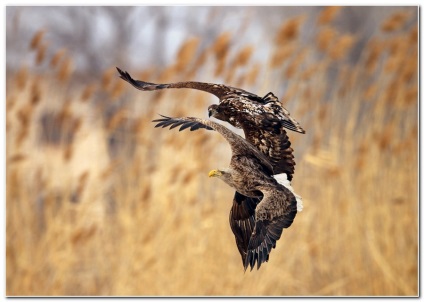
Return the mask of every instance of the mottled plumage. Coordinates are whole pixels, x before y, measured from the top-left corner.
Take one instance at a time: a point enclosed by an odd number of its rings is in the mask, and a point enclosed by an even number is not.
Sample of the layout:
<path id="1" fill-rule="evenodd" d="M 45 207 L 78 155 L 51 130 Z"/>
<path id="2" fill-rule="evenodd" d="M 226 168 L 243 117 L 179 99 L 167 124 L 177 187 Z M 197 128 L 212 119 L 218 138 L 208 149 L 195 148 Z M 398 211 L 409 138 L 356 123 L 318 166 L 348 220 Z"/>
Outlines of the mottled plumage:
<path id="1" fill-rule="evenodd" d="M 185 88 L 201 90 L 213 94 L 219 98 L 219 104 L 214 104 L 208 107 L 209 116 L 228 122 L 234 126 L 243 129 L 246 139 L 268 158 L 272 165 L 274 174 L 286 173 L 288 181 L 292 180 L 295 163 L 290 141 L 284 128 L 304 133 L 297 121 L 293 119 L 274 94 L 270 93 L 262 97 L 241 89 L 219 84 L 214 84 L 198 82 L 184 82 L 165 84 L 158 84 L 135 80 L 127 73 L 117 68 L 121 78 L 140 90 L 145 91 L 151 91 L 169 88 Z M 235 193 L 229 219 L 231 228 L 235 236 L 236 242 L 244 264 L 247 253 L 247 249 L 254 224 L 254 210 L 262 198 L 248 197 L 236 192 Z"/>
<path id="2" fill-rule="evenodd" d="M 228 169 L 214 170 L 210 172 L 210 176 L 215 176 L 220 178 L 237 191 L 235 196 L 236 202 L 231 211 L 234 219 L 230 221 L 235 236 L 247 244 L 245 249 L 238 244 L 239 249 L 242 256 L 245 269 L 249 266 L 253 268 L 257 262 L 258 269 L 264 261 L 268 261 L 271 250 L 276 246 L 276 242 L 280 237 L 284 228 L 288 228 L 292 224 L 297 212 L 297 201 L 295 195 L 287 188 L 278 182 L 273 176 L 273 164 L 249 142 L 222 125 L 211 121 L 191 117 L 179 118 L 164 117 L 153 121 L 157 123 L 156 127 L 168 127 L 173 128 L 181 125 L 180 131 L 184 129 L 196 130 L 200 128 L 212 129 L 220 133 L 229 142 L 232 152 L 231 162 Z M 251 202 L 246 202 L 244 198 L 250 198 Z"/>
<path id="3" fill-rule="evenodd" d="M 245 134 L 246 139 L 250 142 L 269 158 L 274 167 L 275 174 L 284 173 L 288 174 L 288 179 L 291 181 L 295 165 L 293 151 L 290 147 L 290 142 L 286 133 L 285 128 L 302 133 L 306 133 L 296 120 L 291 117 L 289 113 L 282 105 L 274 94 L 270 93 L 262 97 L 241 89 L 219 84 L 215 84 L 199 82 L 183 82 L 164 84 L 158 84 L 135 80 L 126 72 L 117 68 L 121 78 L 140 90 L 145 91 L 151 91 L 170 88 L 186 88 L 200 90 L 213 94 L 219 98 L 219 104 L 214 104 L 208 107 L 209 116 L 225 121 L 238 128 L 242 128 Z"/>

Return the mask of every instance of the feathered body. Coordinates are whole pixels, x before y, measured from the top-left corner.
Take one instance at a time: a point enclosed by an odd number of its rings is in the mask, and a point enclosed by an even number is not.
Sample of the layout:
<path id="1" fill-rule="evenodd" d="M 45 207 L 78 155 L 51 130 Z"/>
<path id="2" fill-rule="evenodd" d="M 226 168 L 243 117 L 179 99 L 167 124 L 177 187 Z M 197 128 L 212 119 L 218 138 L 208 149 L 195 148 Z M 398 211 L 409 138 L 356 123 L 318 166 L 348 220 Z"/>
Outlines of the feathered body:
<path id="1" fill-rule="evenodd" d="M 210 93 L 219 98 L 219 104 L 214 104 L 208 107 L 208 115 L 227 122 L 235 127 L 243 129 L 246 140 L 254 146 L 267 158 L 273 169 L 273 174 L 279 174 L 284 173 L 287 177 L 288 181 L 292 180 L 295 163 L 290 141 L 284 128 L 301 133 L 306 133 L 296 120 L 292 118 L 287 110 L 272 92 L 262 97 L 244 90 L 225 85 L 199 82 L 184 82 L 164 84 L 158 84 L 135 80 L 126 72 L 117 68 L 121 78 L 136 88 L 143 91 L 150 91 L 173 88 L 183 88 L 194 89 Z M 239 252 L 242 258 L 244 264 L 248 254 L 248 247 L 252 232 L 255 226 L 255 210 L 263 197 L 250 197 L 236 191 L 234 197 L 229 219 L 231 228 L 234 234 Z M 186 121 L 181 128 L 185 127 L 198 128 L 196 127 L 208 128 L 196 123 L 192 124 Z"/>
<path id="2" fill-rule="evenodd" d="M 230 221 L 236 229 L 236 238 L 240 237 L 243 242 L 247 241 L 246 248 L 241 250 L 245 269 L 250 265 L 251 269 L 257 264 L 258 269 L 264 261 L 268 261 L 271 250 L 276 247 L 276 242 L 281 236 L 283 229 L 291 225 L 297 213 L 297 200 L 293 193 L 281 184 L 272 176 L 274 172 L 271 162 L 248 141 L 223 126 L 212 121 L 189 117 L 185 118 L 173 118 L 165 117 L 153 121 L 158 123 L 155 127 L 170 127 L 170 129 L 181 126 L 180 131 L 185 129 L 196 130 L 200 128 L 212 129 L 220 133 L 229 142 L 232 152 L 229 168 L 211 171 L 209 175 L 218 177 L 236 190 L 236 195 L 255 199 L 254 208 L 250 208 L 254 213 L 247 218 L 247 223 L 242 220 L 236 220 Z M 239 250 L 242 248 L 238 244 Z"/>

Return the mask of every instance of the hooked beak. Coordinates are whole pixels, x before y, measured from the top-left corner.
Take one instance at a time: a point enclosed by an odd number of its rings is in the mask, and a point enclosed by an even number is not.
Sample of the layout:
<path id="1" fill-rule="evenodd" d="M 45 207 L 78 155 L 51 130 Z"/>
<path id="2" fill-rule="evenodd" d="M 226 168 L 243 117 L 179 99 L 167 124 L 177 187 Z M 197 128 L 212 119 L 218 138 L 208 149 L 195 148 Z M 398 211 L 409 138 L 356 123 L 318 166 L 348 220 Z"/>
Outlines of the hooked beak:
<path id="1" fill-rule="evenodd" d="M 222 172 L 218 170 L 211 170 L 208 175 L 210 177 L 217 177 L 222 175 Z"/>

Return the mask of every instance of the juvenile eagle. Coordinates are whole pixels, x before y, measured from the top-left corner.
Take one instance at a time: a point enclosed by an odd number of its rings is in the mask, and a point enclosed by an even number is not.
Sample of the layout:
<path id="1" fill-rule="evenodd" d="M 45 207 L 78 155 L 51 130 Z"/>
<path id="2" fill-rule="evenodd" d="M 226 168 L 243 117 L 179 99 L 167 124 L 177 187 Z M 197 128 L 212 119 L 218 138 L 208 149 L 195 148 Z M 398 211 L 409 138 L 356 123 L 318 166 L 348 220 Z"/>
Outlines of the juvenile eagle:
<path id="1" fill-rule="evenodd" d="M 300 133 L 306 133 L 296 120 L 291 117 L 289 111 L 284 108 L 275 95 L 271 92 L 262 97 L 241 89 L 221 84 L 217 84 L 191 81 L 165 84 L 156 84 L 133 79 L 128 72 L 122 70 L 117 67 L 121 79 L 126 81 L 136 88 L 143 91 L 151 91 L 170 88 L 186 88 L 204 91 L 213 94 L 219 98 L 219 104 L 214 104 L 208 107 L 209 117 L 212 116 L 218 119 L 228 122 L 235 127 L 244 129 L 246 134 L 246 123 L 277 131 L 282 129 L 283 127 Z"/>
<path id="2" fill-rule="evenodd" d="M 236 224 L 246 232 L 249 232 L 247 245 L 245 254 L 243 258 L 243 263 L 245 271 L 250 264 L 251 270 L 257 264 L 258 270 L 263 262 L 268 261 L 271 250 L 276 247 L 276 242 L 280 237 L 284 228 L 288 228 L 292 223 L 297 213 L 298 207 L 301 207 L 292 191 L 281 184 L 274 178 L 273 166 L 271 162 L 248 141 L 221 125 L 212 121 L 192 117 L 178 118 L 172 118 L 163 116 L 163 118 L 154 120 L 158 124 L 154 127 L 170 127 L 170 129 L 180 126 L 180 131 L 189 128 L 193 131 L 202 128 L 219 132 L 229 142 L 232 152 L 229 168 L 209 171 L 209 177 L 218 177 L 236 190 L 236 198 L 238 193 L 259 202 L 253 204 L 251 209 L 254 213 L 249 216 L 249 221 L 237 220 L 230 220 L 230 224 Z M 235 233 L 236 237 L 245 235 Z"/>
<path id="3" fill-rule="evenodd" d="M 220 84 L 214 84 L 198 82 L 183 82 L 167 84 L 156 84 L 135 80 L 127 73 L 117 68 L 121 78 L 136 88 L 143 91 L 150 91 L 168 88 L 190 88 L 212 93 L 220 99 L 219 104 L 214 104 L 208 107 L 209 116 L 228 122 L 234 126 L 243 129 L 246 140 L 252 144 L 269 159 L 272 165 L 274 174 L 285 174 L 288 181 L 292 180 L 295 163 L 290 141 L 284 127 L 301 133 L 305 132 L 273 94 L 269 93 L 262 98 L 244 90 Z M 247 249 L 254 224 L 255 209 L 261 198 L 249 197 L 235 191 L 232 208 L 230 214 L 230 225 L 235 237 L 237 246 L 244 264 L 247 253 Z"/>

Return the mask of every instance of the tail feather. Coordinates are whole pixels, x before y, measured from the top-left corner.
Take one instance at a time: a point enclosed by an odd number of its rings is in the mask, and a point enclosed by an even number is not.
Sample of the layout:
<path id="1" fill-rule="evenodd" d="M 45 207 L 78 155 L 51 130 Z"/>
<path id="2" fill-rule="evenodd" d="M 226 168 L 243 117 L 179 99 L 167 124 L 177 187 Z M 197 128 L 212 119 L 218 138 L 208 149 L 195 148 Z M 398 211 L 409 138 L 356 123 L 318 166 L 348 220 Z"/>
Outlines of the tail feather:
<path id="1" fill-rule="evenodd" d="M 295 193 L 293 187 L 291 186 L 291 182 L 287 179 L 287 175 L 285 173 L 281 173 L 273 176 L 277 181 L 278 183 L 282 185 L 288 189 L 292 192 L 296 199 L 297 205 L 297 211 L 300 212 L 303 210 L 303 204 L 302 197 Z"/>

